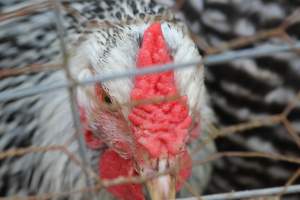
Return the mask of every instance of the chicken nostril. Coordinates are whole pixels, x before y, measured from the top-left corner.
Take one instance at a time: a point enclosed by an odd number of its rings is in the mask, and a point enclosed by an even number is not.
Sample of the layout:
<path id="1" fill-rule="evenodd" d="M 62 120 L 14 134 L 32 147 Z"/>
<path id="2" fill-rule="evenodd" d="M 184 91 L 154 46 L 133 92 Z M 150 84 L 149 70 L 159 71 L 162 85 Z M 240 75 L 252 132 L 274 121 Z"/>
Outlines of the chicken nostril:
<path id="1" fill-rule="evenodd" d="M 143 35 L 139 34 L 137 38 L 137 40 L 139 48 L 141 48 L 142 45 Z"/>

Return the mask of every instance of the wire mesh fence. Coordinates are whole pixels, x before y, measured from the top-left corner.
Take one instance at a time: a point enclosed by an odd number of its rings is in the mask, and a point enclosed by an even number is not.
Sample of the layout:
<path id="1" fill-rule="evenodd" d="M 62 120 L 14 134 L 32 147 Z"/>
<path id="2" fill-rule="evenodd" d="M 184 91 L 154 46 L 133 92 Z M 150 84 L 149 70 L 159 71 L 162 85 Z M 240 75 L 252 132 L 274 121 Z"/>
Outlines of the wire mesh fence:
<path id="1" fill-rule="evenodd" d="M 59 63 L 44 64 L 36 63 L 18 68 L 0 68 L 0 79 L 27 74 L 63 70 L 67 76 L 67 81 L 57 83 L 50 86 L 47 84 L 15 90 L 6 90 L 0 92 L 0 102 L 9 101 L 55 91 L 63 89 L 67 89 L 69 97 L 73 120 L 76 131 L 75 137 L 78 142 L 80 159 L 73 152 L 69 150 L 69 143 L 62 145 L 40 146 L 31 146 L 23 148 L 11 149 L 0 152 L 0 160 L 14 157 L 25 156 L 33 153 L 60 152 L 68 157 L 75 165 L 79 166 L 87 181 L 87 187 L 60 193 L 48 193 L 35 195 L 25 197 L 28 199 L 49 199 L 59 197 L 67 197 L 74 194 L 95 192 L 107 187 L 127 183 L 144 183 L 146 180 L 170 173 L 175 169 L 169 169 L 162 173 L 154 175 L 150 177 L 122 177 L 111 180 L 101 180 L 89 165 L 89 160 L 86 154 L 87 150 L 84 143 L 79 113 L 77 106 L 76 91 L 78 87 L 86 87 L 98 83 L 115 80 L 126 77 L 133 77 L 139 75 L 158 73 L 171 70 L 183 70 L 190 67 L 199 66 L 203 64 L 207 67 L 211 65 L 229 62 L 235 60 L 245 58 L 254 58 L 289 51 L 299 55 L 300 47 L 300 42 L 290 37 L 286 30 L 291 26 L 300 21 L 300 12 L 298 9 L 285 19 L 278 27 L 271 29 L 259 32 L 252 36 L 238 38 L 214 47 L 208 47 L 203 44 L 199 36 L 195 34 L 191 35 L 195 42 L 207 54 L 202 60 L 192 60 L 187 63 L 181 63 L 161 65 L 140 69 L 133 68 L 125 71 L 111 71 L 110 73 L 98 75 L 90 79 L 86 79 L 78 81 L 73 78 L 70 71 L 69 61 L 69 57 L 64 37 L 65 31 L 59 7 L 62 5 L 55 1 L 38 1 L 40 2 L 24 6 L 9 12 L 0 13 L 0 23 L 8 23 L 20 17 L 25 17 L 37 13 L 48 11 L 55 13 L 54 23 L 56 27 L 57 34 L 59 38 L 63 61 Z M 286 107 L 281 113 L 257 118 L 250 121 L 219 128 L 211 123 L 211 137 L 192 151 L 194 153 L 202 150 L 208 144 L 220 138 L 242 133 L 247 130 L 254 129 L 261 127 L 279 125 L 283 126 L 293 141 L 300 148 L 300 138 L 296 128 L 293 126 L 288 117 L 299 102 L 300 98 L 300 90 L 295 97 Z M 185 185 L 193 197 L 184 199 L 203 199 L 207 200 L 230 199 L 253 199 L 261 197 L 273 199 L 281 199 L 282 196 L 288 194 L 300 194 L 300 185 L 293 184 L 300 176 L 299 168 L 282 187 L 267 188 L 245 191 L 237 191 L 221 194 L 214 194 L 205 196 L 201 196 L 197 188 L 193 188 L 193 185 Z M 207 159 L 193 161 L 193 166 L 202 165 L 226 157 L 263 158 L 300 165 L 300 157 L 266 152 L 221 151 L 210 155 Z M 111 105 L 101 104 L 100 106 L 115 110 L 117 106 L 129 106 L 167 101 L 178 98 L 176 97 L 168 97 L 170 98 L 150 99 L 146 102 L 134 102 L 130 105 Z M 249 48 L 239 49 L 238 48 L 273 38 L 277 38 L 283 42 L 277 45 L 271 44 L 254 46 Z M 25 198 L 18 196 L 0 197 L 0 199 L 20 199 Z M 178 1 L 173 10 L 178 11 L 184 1 Z M 96 199 L 94 195 L 87 197 L 90 199 Z"/>

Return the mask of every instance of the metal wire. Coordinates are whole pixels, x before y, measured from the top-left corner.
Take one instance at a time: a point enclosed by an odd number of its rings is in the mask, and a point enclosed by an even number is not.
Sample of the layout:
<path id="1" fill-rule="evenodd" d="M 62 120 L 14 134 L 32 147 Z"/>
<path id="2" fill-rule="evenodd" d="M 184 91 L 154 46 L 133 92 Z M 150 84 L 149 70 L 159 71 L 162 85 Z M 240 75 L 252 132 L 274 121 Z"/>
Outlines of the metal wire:
<path id="1" fill-rule="evenodd" d="M 54 15 L 55 22 L 57 29 L 58 34 L 60 43 L 61 51 L 63 55 L 63 68 L 65 72 L 68 82 L 71 86 L 68 89 L 70 105 L 74 124 L 76 139 L 79 148 L 78 149 L 81 160 L 83 166 L 90 166 L 90 164 L 87 154 L 86 156 L 87 150 L 84 140 L 84 134 L 83 129 L 81 125 L 79 113 L 76 101 L 76 87 L 72 82 L 72 78 L 69 66 L 69 64 L 66 45 L 65 46 L 64 35 L 65 31 L 62 22 L 61 17 L 62 19 L 61 13 L 59 9 L 59 2 L 56 0 L 52 3 L 54 3 Z M 87 186 L 92 186 L 92 179 L 91 179 L 86 171 L 84 171 L 85 179 Z M 95 192 L 90 192 L 92 193 L 85 193 L 86 198 L 93 200 L 96 199 Z"/>
<path id="2" fill-rule="evenodd" d="M 285 187 L 277 187 L 261 189 L 251 190 L 236 192 L 232 192 L 220 194 L 216 194 L 203 196 L 200 198 L 203 200 L 223 200 L 247 198 L 261 197 L 266 196 L 270 196 L 280 194 L 283 190 L 284 192 L 284 194 L 290 194 L 299 193 L 300 191 L 300 185 L 291 185 L 293 186 Z M 180 198 L 176 200 L 196 200 L 200 199 L 196 197 L 191 197 L 189 198 Z"/>
<path id="3" fill-rule="evenodd" d="M 238 59 L 245 58 L 252 58 L 264 56 L 286 51 L 299 50 L 300 48 L 300 42 L 296 42 L 295 44 L 277 45 L 270 45 L 263 47 L 259 47 L 242 50 L 231 51 L 217 55 L 212 55 L 208 56 L 202 60 L 198 60 L 185 63 L 170 64 L 162 65 L 154 65 L 151 67 L 139 69 L 135 68 L 132 68 L 125 71 L 114 71 L 106 74 L 100 75 L 90 79 L 86 79 L 80 82 L 64 82 L 56 84 L 51 86 L 47 85 L 42 85 L 20 90 L 12 90 L 0 92 L 0 101 L 6 101 L 18 98 L 21 98 L 39 94 L 53 91 L 66 88 L 72 87 L 78 85 L 88 85 L 92 84 L 96 82 L 103 82 L 122 78 L 145 74 L 153 73 L 157 73 L 165 71 L 178 69 L 182 69 L 202 64 L 209 66 L 210 65 L 222 63 L 227 62 Z"/>

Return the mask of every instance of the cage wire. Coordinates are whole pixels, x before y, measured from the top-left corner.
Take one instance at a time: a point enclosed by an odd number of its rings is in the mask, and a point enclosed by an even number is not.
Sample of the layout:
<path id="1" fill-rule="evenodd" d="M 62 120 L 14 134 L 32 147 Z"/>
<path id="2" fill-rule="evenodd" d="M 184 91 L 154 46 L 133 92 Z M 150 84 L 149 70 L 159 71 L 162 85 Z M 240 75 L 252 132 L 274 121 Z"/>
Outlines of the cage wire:
<path id="1" fill-rule="evenodd" d="M 40 147 L 31 147 L 7 150 L 0 153 L 0 160 L 12 157 L 23 156 L 27 154 L 41 152 L 39 153 L 56 151 L 67 155 L 72 162 L 81 167 L 82 171 L 85 175 L 87 182 L 87 187 L 72 191 L 67 191 L 63 193 L 53 193 L 39 194 L 35 196 L 28 196 L 27 199 L 43 199 L 59 197 L 67 197 L 72 194 L 81 193 L 89 193 L 100 190 L 106 187 L 126 183 L 143 183 L 147 179 L 170 173 L 170 169 L 161 174 L 157 174 L 152 177 L 133 177 L 125 178 L 123 177 L 112 180 L 100 180 L 96 174 L 89 167 L 89 161 L 86 155 L 86 148 L 84 143 L 82 131 L 75 98 L 76 88 L 91 85 L 97 82 L 100 83 L 125 77 L 132 77 L 138 75 L 161 72 L 171 70 L 182 70 L 189 67 L 203 64 L 208 67 L 214 64 L 224 63 L 243 58 L 254 58 L 281 52 L 292 51 L 299 54 L 300 50 L 300 41 L 294 41 L 286 31 L 287 28 L 300 20 L 299 9 L 287 17 L 285 21 L 276 28 L 259 32 L 253 36 L 238 38 L 215 47 L 203 47 L 203 44 L 197 35 L 191 35 L 195 41 L 208 55 L 201 60 L 193 60 L 187 63 L 168 64 L 139 69 L 134 68 L 126 71 L 117 71 L 106 74 L 97 75 L 95 78 L 78 81 L 73 79 L 69 70 L 68 54 L 64 37 L 65 32 L 59 7 L 58 1 L 39 1 L 39 3 L 24 6 L 12 11 L 0 14 L 0 23 L 2 23 L 39 12 L 43 12 L 47 10 L 52 10 L 55 14 L 55 22 L 60 42 L 61 51 L 63 55 L 63 62 L 55 64 L 34 64 L 20 68 L 14 68 L 10 69 L 4 68 L 0 69 L 0 79 L 25 74 L 49 71 L 64 70 L 67 78 L 67 82 L 58 83 L 51 86 L 47 85 L 40 85 L 20 90 L 9 90 L 0 92 L 0 102 L 8 101 L 63 89 L 68 89 L 69 97 L 73 117 L 74 125 L 77 131 L 77 139 L 80 149 L 80 161 L 69 151 L 67 145 L 56 145 Z M 295 99 L 289 103 L 285 109 L 281 113 L 251 120 L 251 121 L 226 127 L 212 129 L 214 137 L 208 139 L 204 145 L 214 140 L 247 130 L 267 126 L 271 126 L 281 124 L 286 130 L 296 144 L 300 147 L 300 139 L 299 135 L 288 118 L 289 113 L 294 109 L 300 98 L 300 90 Z M 199 199 L 208 200 L 243 199 L 279 199 L 286 194 L 300 194 L 300 185 L 293 184 L 300 175 L 300 167 L 291 178 L 282 187 L 266 188 L 243 191 L 234 191 L 227 193 L 202 196 L 198 194 L 197 188 L 187 185 L 193 197 L 187 198 L 181 198 L 181 200 L 188 200 Z M 226 157 L 258 157 L 292 163 L 300 165 L 300 158 L 272 153 L 258 152 L 227 151 L 229 152 L 218 152 L 208 157 L 208 159 L 194 162 L 193 165 L 199 165 Z M 262 45 L 240 50 L 231 50 L 249 44 L 253 44 L 259 41 L 265 40 L 272 38 L 280 38 L 285 44 L 271 45 Z M 178 1 L 174 10 L 179 10 L 183 1 Z M 13 197 L 1 197 L 0 199 L 21 199 L 21 197 L 15 196 Z M 165 101 L 167 99 L 151 99 L 150 102 Z M 95 195 L 88 196 L 89 199 L 97 199 Z M 199 152 L 203 147 L 203 145 L 194 150 Z M 97 179 L 96 183 L 92 182 Z"/>

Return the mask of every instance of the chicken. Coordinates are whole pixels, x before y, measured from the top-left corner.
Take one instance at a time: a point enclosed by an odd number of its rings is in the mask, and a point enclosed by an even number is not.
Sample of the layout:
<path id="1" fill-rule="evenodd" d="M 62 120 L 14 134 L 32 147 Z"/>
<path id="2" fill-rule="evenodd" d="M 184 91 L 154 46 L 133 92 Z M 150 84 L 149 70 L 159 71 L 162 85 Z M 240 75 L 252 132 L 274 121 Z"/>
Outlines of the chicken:
<path id="1" fill-rule="evenodd" d="M 207 144 L 204 150 L 191 155 L 192 148 L 208 138 L 208 122 L 213 122 L 213 115 L 208 103 L 204 83 L 204 66 L 193 66 L 195 67 L 179 71 L 170 71 L 106 81 L 88 86 L 79 86 L 76 91 L 76 99 L 85 140 L 88 150 L 86 154 L 90 158 L 93 168 L 101 179 L 111 179 L 123 176 L 151 176 L 169 169 L 178 168 L 176 173 L 168 174 L 149 180 L 145 183 L 152 199 L 173 199 L 177 190 L 184 197 L 189 193 L 183 187 L 185 180 L 189 182 L 199 191 L 203 191 L 210 177 L 211 167 L 208 163 L 192 169 L 192 160 L 202 160 L 215 151 L 214 143 Z M 166 8 L 152 1 L 144 0 L 111 1 L 64 1 L 59 8 L 63 16 L 63 25 L 67 31 L 65 39 L 69 58 L 68 65 L 73 78 L 80 81 L 107 73 L 135 68 L 143 68 L 158 64 L 181 63 L 201 58 L 196 46 L 189 36 L 187 27 Z M 1 124 L 1 138 L 0 147 L 1 151 L 16 147 L 60 145 L 68 144 L 69 151 L 78 156 L 78 145 L 74 137 L 74 129 L 70 104 L 67 89 L 11 101 L 1 104 L 1 114 L 4 120 Z M 61 152 L 43 152 L 4 160 L 0 169 L 0 177 L 4 182 L 1 186 L 1 195 L 30 195 L 46 192 L 60 192 L 82 188 L 86 185 L 82 170 Z M 42 14 L 14 21 L 19 26 L 13 26 L 8 22 L 4 22 L 1 35 L 5 45 L 14 45 L 15 49 L 5 53 L 0 62 L 1 66 L 9 67 L 22 66 L 33 63 L 46 62 L 52 64 L 62 57 L 57 53 L 60 47 L 58 38 L 51 26 L 44 23 L 45 18 L 54 13 L 49 11 Z M 6 78 L 0 81 L 1 88 L 21 89 L 39 84 L 49 86 L 67 81 L 62 70 L 49 73 L 40 73 Z M 144 199 L 143 184 L 124 184 L 107 188 L 111 195 L 104 191 L 97 195 L 102 199 Z M 160 97 L 167 100 L 158 102 L 138 103 Z M 84 194 L 69 195 L 69 199 L 84 199 Z M 8 37 L 7 32 L 22 36 L 17 39 Z M 38 50 L 44 48 L 48 50 L 39 54 Z M 30 35 L 23 33 L 27 30 L 32 31 Z M 113 110 L 104 105 L 114 105 Z M 23 24 L 26 29 L 20 31 Z M 15 53 L 17 59 L 11 59 Z M 7 5 L 12 4 L 6 0 Z"/>

